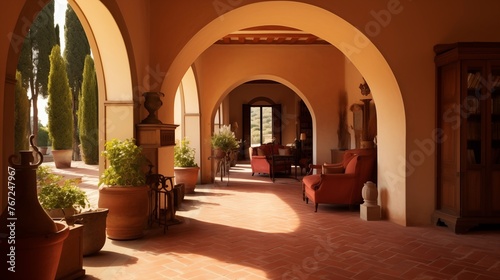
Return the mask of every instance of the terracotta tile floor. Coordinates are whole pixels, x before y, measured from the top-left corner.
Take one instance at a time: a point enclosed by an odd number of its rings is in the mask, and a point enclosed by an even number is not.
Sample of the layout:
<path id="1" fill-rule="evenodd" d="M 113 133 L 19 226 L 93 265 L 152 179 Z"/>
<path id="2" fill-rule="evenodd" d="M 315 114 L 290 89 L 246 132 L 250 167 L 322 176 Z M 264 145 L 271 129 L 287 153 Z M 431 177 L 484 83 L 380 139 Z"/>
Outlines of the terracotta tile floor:
<path id="1" fill-rule="evenodd" d="M 292 179 L 278 178 L 274 184 L 266 177 L 252 177 L 247 165 L 237 165 L 231 172 L 229 185 L 219 179 L 212 185 L 198 185 L 195 194 L 187 196 L 177 215 L 184 223 L 169 227 L 165 234 L 157 225 L 146 231 L 144 238 L 132 241 L 118 241 L 108 240 L 99 254 L 84 258 L 85 279 L 149 279 L 364 279 L 500 279 L 500 228 L 478 229 L 464 235 L 456 235 L 441 227 L 403 227 L 387 221 L 364 221 L 360 219 L 358 210 L 350 211 L 347 207 L 321 205 L 315 214 L 312 204 L 307 205 L 302 201 L 300 183 Z M 57 171 L 69 176 L 83 176 L 82 186 L 89 194 L 93 203 L 97 202 L 97 167 L 84 165 L 77 162 L 74 168 Z"/>

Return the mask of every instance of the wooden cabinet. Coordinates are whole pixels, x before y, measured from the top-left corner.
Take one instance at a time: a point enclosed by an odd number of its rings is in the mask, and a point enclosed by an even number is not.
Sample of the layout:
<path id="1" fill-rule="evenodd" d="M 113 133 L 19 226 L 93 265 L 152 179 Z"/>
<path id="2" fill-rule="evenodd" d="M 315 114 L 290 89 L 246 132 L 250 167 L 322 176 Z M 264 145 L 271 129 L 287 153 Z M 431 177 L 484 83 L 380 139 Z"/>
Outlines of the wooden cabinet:
<path id="1" fill-rule="evenodd" d="M 141 124 L 136 124 L 137 145 L 141 146 L 144 156 L 151 162 L 152 166 L 151 170 L 154 174 L 158 172 L 158 148 L 168 146 L 175 146 L 175 129 L 179 126 L 174 124 Z"/>
<path id="2" fill-rule="evenodd" d="M 306 158 L 312 160 L 313 141 L 312 140 L 313 133 L 312 118 L 308 109 L 303 100 L 299 101 L 299 130 L 298 137 L 301 133 L 305 133 L 306 139 L 301 141 L 301 152 L 300 158 Z"/>
<path id="3" fill-rule="evenodd" d="M 437 97 L 437 136 L 436 140 L 437 152 L 437 177 L 436 210 L 433 216 L 434 223 L 446 225 L 456 233 L 463 233 L 476 226 L 483 224 L 500 223 L 500 43 L 458 43 L 435 46 L 436 57 Z"/>

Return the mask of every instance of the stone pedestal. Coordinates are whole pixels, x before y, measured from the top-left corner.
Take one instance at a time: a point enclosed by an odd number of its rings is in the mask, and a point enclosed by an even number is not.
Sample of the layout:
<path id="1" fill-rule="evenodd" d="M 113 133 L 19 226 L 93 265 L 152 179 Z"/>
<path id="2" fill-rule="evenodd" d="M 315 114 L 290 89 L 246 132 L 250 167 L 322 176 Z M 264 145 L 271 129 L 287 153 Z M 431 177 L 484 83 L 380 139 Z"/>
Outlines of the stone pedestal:
<path id="1" fill-rule="evenodd" d="M 369 221 L 380 220 L 381 216 L 381 207 L 377 204 L 378 192 L 376 186 L 373 182 L 369 181 L 364 184 L 362 191 L 362 195 L 364 202 L 360 207 L 360 218 L 364 220 Z"/>
<path id="2" fill-rule="evenodd" d="M 363 204 L 361 205 L 360 206 L 360 218 L 366 221 L 373 221 L 380 220 L 381 216 L 381 210 L 380 206 L 376 205 L 377 206 L 367 206 Z"/>

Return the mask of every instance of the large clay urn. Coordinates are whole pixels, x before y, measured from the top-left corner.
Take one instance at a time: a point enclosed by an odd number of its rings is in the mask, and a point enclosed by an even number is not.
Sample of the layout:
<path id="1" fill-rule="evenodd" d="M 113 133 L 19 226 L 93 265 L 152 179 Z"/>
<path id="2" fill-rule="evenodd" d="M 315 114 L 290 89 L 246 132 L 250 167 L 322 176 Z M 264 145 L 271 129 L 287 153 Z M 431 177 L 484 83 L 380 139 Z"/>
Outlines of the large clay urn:
<path id="1" fill-rule="evenodd" d="M 139 238 L 143 236 L 146 225 L 147 227 L 149 198 L 149 186 L 101 186 L 99 189 L 98 207 L 110 209 L 106 220 L 106 232 L 108 238 L 118 240 L 130 240 Z"/>
<path id="2" fill-rule="evenodd" d="M 20 160 L 16 155 L 9 158 L 8 176 L 5 183 L 7 187 L 7 206 L 2 213 L 1 224 L 6 226 L 0 227 L 0 245 L 2 257 L 2 270 L 2 279 L 41 279 L 53 280 L 56 275 L 64 241 L 70 232 L 67 225 L 53 221 L 42 208 L 37 197 L 36 170 L 43 160 L 43 155 L 33 143 L 34 136 L 30 136 L 30 141 L 34 151 L 20 151 Z M 33 153 L 38 154 L 36 162 Z"/>
<path id="3" fill-rule="evenodd" d="M 191 194 L 195 192 L 196 184 L 198 179 L 199 167 L 174 167 L 174 174 L 175 184 L 184 184 L 185 192 L 187 194 Z"/>

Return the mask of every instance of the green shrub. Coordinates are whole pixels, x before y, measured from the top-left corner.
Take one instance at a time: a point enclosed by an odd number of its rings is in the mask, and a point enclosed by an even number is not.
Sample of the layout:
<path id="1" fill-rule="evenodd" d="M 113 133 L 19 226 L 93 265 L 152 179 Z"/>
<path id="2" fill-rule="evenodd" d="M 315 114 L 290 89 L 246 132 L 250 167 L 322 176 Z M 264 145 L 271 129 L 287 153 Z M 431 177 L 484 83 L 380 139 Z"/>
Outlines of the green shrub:
<path id="1" fill-rule="evenodd" d="M 220 128 L 220 129 L 218 133 L 214 134 L 211 139 L 211 143 L 213 148 L 216 149 L 220 149 L 225 152 L 239 148 L 239 144 L 237 140 L 236 139 L 234 132 L 231 131 L 230 126 L 224 125 Z"/>
<path id="2" fill-rule="evenodd" d="M 75 179 L 64 180 L 62 176 L 51 173 L 51 169 L 46 166 L 40 166 L 37 170 L 38 199 L 43 208 L 48 210 L 53 209 L 63 209 L 72 207 L 78 209 L 89 207 L 89 202 L 86 193 L 77 186 L 77 180 Z"/>
<path id="3" fill-rule="evenodd" d="M 180 141 L 176 141 L 176 144 L 174 148 L 174 166 L 177 167 L 197 167 L 197 164 L 195 162 L 195 149 L 190 147 L 189 145 L 190 143 L 188 139 L 184 138 L 184 139 Z"/>
<path id="4" fill-rule="evenodd" d="M 105 143 L 105 150 L 102 154 L 109 162 L 109 167 L 103 172 L 98 185 L 104 184 L 110 186 L 144 186 L 146 177 L 143 170 L 146 160 L 142 153 L 142 149 L 136 145 L 134 139 L 129 139 L 123 140 L 113 139 Z"/>
<path id="5" fill-rule="evenodd" d="M 37 145 L 40 147 L 45 147 L 49 146 L 49 134 L 48 129 L 40 124 L 39 123 L 38 128 Z"/>
<path id="6" fill-rule="evenodd" d="M 30 103 L 25 89 L 22 84 L 22 77 L 20 72 L 16 71 L 15 101 L 15 112 L 14 110 L 15 126 L 14 140 L 15 146 L 15 153 L 21 150 L 27 150 L 29 145 L 28 141 L 29 121 L 29 117 Z"/>
<path id="7" fill-rule="evenodd" d="M 78 118 L 79 135 L 83 157 L 83 161 L 87 164 L 98 164 L 99 160 L 98 131 L 98 96 L 96 75 L 94 67 L 94 63 L 91 56 L 87 55 L 85 59 L 85 64 L 83 72 L 83 81 L 82 85 L 81 98 L 79 102 Z"/>
<path id="8" fill-rule="evenodd" d="M 49 137 L 52 143 L 52 149 L 57 150 L 72 149 L 73 143 L 73 124 L 72 101 L 71 93 L 66 72 L 66 64 L 60 53 L 60 47 L 56 44 L 52 50 L 50 57 L 50 67 L 48 87 L 49 96 L 48 105 L 48 116 L 49 122 L 48 126 L 49 132 Z"/>

